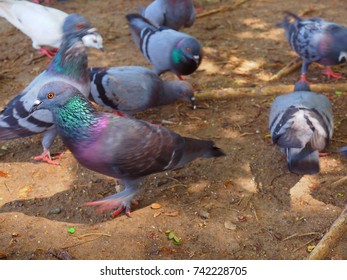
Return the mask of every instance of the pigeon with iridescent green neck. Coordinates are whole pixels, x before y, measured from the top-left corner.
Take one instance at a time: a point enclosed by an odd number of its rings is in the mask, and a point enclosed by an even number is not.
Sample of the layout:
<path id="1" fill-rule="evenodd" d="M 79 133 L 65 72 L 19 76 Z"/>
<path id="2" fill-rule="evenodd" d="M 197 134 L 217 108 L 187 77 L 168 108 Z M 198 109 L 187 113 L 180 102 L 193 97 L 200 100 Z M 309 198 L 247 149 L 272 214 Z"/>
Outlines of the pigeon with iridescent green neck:
<path id="1" fill-rule="evenodd" d="M 124 66 L 122 67 L 98 68 L 90 68 L 89 71 L 91 82 L 91 92 L 89 99 L 102 106 L 111 109 L 121 111 L 122 113 L 131 114 L 154 107 L 169 104 L 179 100 L 190 101 L 195 110 L 195 99 L 192 86 L 187 81 L 165 81 L 148 68 L 137 66 Z"/>
<path id="2" fill-rule="evenodd" d="M 151 174 L 180 168 L 199 157 L 210 158 L 224 156 L 224 152 L 214 145 L 213 141 L 200 140 L 181 136 L 162 126 L 154 125 L 134 118 L 118 116 L 112 113 L 97 111 L 87 99 L 75 88 L 68 84 L 61 82 L 52 82 L 47 84 L 39 90 L 37 101 L 33 102 L 32 110 L 36 112 L 43 110 L 51 110 L 55 127 L 65 145 L 69 149 L 80 164 L 91 170 L 119 179 L 125 190 L 97 201 L 85 204 L 91 206 L 98 206 L 98 211 L 103 211 L 115 208 L 112 216 L 114 217 L 124 210 L 126 214 L 130 213 L 131 202 L 139 190 L 139 184 L 146 176 Z"/>
<path id="3" fill-rule="evenodd" d="M 43 160 L 54 164 L 50 157 L 49 149 L 57 133 L 53 125 L 53 121 L 52 114 L 47 110 L 42 110 L 31 114 L 30 111 L 32 104 L 37 98 L 38 93 L 43 85 L 49 82 L 55 81 L 68 83 L 75 87 L 87 97 L 90 91 L 90 83 L 88 71 L 87 50 L 86 45 L 95 40 L 99 40 L 98 48 L 102 49 L 102 43 L 101 36 L 89 24 L 82 15 L 72 14 L 66 18 L 63 28 L 64 35 L 62 44 L 58 52 L 45 70 L 39 75 L 18 95 L 11 100 L 5 107 L 0 115 L 0 140 L 6 140 L 29 136 L 40 133 L 44 133 L 42 142 L 43 148 L 43 154 L 34 159 Z"/>
<path id="4" fill-rule="evenodd" d="M 190 35 L 164 27 L 157 27 L 145 18 L 138 14 L 129 14 L 126 16 L 134 40 L 136 45 L 140 50 L 148 61 L 152 64 L 154 72 L 159 75 L 165 72 L 170 71 L 174 73 L 178 76 L 192 74 L 199 66 L 203 56 L 202 47 L 199 41 Z"/>
<path id="5" fill-rule="evenodd" d="M 194 22 L 196 15 L 195 9 L 192 0 L 155 0 L 150 4 L 142 11 L 142 15 L 150 21 L 160 26 L 165 26 L 174 30 L 178 30 L 182 27 L 190 27 Z"/>

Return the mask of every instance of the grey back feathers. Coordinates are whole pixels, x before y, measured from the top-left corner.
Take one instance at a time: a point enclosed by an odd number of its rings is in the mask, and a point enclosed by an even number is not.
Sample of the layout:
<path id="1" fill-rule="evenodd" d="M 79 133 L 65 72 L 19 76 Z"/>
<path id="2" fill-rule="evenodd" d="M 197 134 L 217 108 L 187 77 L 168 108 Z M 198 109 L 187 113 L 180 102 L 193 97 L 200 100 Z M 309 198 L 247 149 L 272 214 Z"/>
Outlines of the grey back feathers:
<path id="1" fill-rule="evenodd" d="M 128 14 L 126 17 L 128 21 L 132 35 L 136 45 L 140 50 L 148 61 L 152 64 L 154 72 L 159 75 L 167 71 L 171 71 L 177 75 L 188 75 L 193 73 L 197 69 L 201 62 L 203 56 L 202 47 L 198 40 L 187 34 L 163 27 L 160 27 L 153 24 L 145 18 L 138 14 Z"/>
<path id="2" fill-rule="evenodd" d="M 190 27 L 194 22 L 196 15 L 195 9 L 192 0 L 155 0 L 150 4 L 142 11 L 142 15 L 149 20 L 155 24 L 161 26 L 165 26 L 175 30 L 178 30 L 183 27 Z"/>
<path id="3" fill-rule="evenodd" d="M 91 91 L 89 99 L 104 107 L 112 109 L 118 110 L 124 113 L 131 114 L 153 107 L 168 104 L 178 100 L 186 100 L 192 102 L 193 106 L 195 100 L 192 87 L 187 81 L 164 81 L 152 71 L 144 67 L 134 66 L 125 66 L 123 67 L 99 68 L 90 68 L 89 71 L 91 83 Z"/>
<path id="4" fill-rule="evenodd" d="M 323 95 L 313 93 L 310 91 L 299 91 L 279 96 L 275 99 L 271 107 L 269 121 L 269 125 L 271 137 L 274 143 L 278 145 L 287 155 L 288 167 L 291 172 L 301 174 L 313 174 L 319 172 L 319 164 L 318 151 L 325 148 L 333 134 L 333 115 L 330 101 Z"/>

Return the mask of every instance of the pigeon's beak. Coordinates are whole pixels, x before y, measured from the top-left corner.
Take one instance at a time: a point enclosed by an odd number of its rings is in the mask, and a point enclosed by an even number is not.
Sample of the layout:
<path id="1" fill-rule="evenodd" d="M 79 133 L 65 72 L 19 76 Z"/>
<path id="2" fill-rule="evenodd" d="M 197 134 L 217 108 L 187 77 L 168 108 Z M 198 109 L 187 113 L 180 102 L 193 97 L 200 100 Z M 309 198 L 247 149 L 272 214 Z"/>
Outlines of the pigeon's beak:
<path id="1" fill-rule="evenodd" d="M 101 51 L 104 52 L 104 48 L 102 47 L 98 49 Z"/>
<path id="2" fill-rule="evenodd" d="M 37 110 L 41 108 L 38 107 L 42 104 L 42 101 L 38 100 L 36 100 L 33 105 L 31 109 L 30 108 L 30 113 L 32 113 Z"/>
<path id="3" fill-rule="evenodd" d="M 197 108 L 197 107 L 195 103 L 196 100 L 194 96 L 193 95 L 190 99 L 193 111 L 194 110 Z"/>
<path id="4" fill-rule="evenodd" d="M 198 65 L 200 62 L 200 56 L 198 55 L 194 55 L 193 58 L 196 64 Z"/>

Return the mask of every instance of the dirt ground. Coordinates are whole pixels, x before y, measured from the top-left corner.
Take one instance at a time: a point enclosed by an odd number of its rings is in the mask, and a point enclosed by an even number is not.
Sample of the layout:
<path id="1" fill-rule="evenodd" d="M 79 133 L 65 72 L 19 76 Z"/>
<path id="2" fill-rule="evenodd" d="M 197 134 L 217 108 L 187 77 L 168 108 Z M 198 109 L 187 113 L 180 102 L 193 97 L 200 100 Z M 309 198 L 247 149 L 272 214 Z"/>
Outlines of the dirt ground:
<path id="1" fill-rule="evenodd" d="M 227 153 L 227 157 L 210 160 L 199 159 L 180 170 L 149 176 L 143 185 L 143 190 L 139 198 L 140 204 L 132 208 L 131 219 L 124 215 L 111 219 L 108 213 L 96 214 L 93 208 L 81 207 L 83 203 L 109 195 L 116 191 L 114 180 L 81 167 L 69 152 L 60 160 L 61 167 L 35 162 L 32 157 L 41 153 L 41 135 L 0 143 L 0 258 L 7 259 L 268 259 L 304 259 L 308 257 L 310 246 L 316 245 L 347 203 L 347 184 L 335 182 L 347 175 L 347 160 L 334 153 L 347 142 L 347 97 L 345 92 L 338 94 L 333 91 L 323 93 L 331 99 L 334 111 L 335 125 L 334 137 L 326 151 L 331 154 L 321 158 L 321 174 L 305 176 L 291 174 L 287 169 L 285 157 L 268 137 L 268 112 L 274 96 L 238 94 L 227 99 L 198 99 L 198 109 L 194 111 L 185 102 L 146 111 L 137 117 L 161 123 L 182 135 L 212 140 Z M 198 71 L 186 79 L 201 89 L 196 95 L 225 89 L 258 88 L 269 85 L 293 85 L 299 76 L 299 69 L 277 82 L 269 82 L 270 77 L 296 57 L 285 40 L 283 30 L 275 27 L 283 18 L 282 12 L 288 10 L 308 16 L 317 16 L 347 25 L 343 11 L 347 8 L 344 1 L 307 0 L 299 1 L 250 0 L 235 10 L 223 12 L 197 19 L 193 27 L 185 30 L 199 39 L 204 47 L 205 57 Z M 89 66 L 148 65 L 133 43 L 124 17 L 125 13 L 137 11 L 137 7 L 150 1 L 108 0 L 100 1 L 71 0 L 50 5 L 70 13 L 75 12 L 83 14 L 103 34 L 105 53 L 90 49 Z M 0 107 L 4 106 L 47 66 L 49 61 L 32 48 L 30 40 L 4 20 L 0 18 L 0 90 L 1 94 Z M 234 1 L 198 0 L 194 3 L 201 13 L 223 6 L 230 6 Z M 347 236 L 345 235 L 329 255 L 327 259 L 347 259 Z M 311 65 L 308 76 L 312 82 L 334 84 L 335 80 L 328 80 L 320 74 L 321 70 L 317 65 Z M 51 152 L 61 152 L 64 148 L 60 139 L 56 139 Z M 165 233 L 169 230 L 180 238 L 180 245 L 176 245 Z M 346 73 L 346 64 L 333 69 Z M 164 79 L 176 79 L 172 74 L 165 74 Z M 340 83 L 347 81 L 345 73 Z M 158 204 L 153 210 L 152 203 Z M 75 232 L 69 233 L 71 227 Z"/>

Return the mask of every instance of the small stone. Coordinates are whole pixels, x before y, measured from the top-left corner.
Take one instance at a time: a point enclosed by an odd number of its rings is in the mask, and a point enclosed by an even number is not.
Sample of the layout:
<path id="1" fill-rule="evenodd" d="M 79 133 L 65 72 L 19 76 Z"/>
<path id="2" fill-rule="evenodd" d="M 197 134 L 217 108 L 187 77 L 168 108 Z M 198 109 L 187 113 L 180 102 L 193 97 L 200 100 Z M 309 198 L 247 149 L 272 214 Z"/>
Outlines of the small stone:
<path id="1" fill-rule="evenodd" d="M 198 214 L 201 218 L 208 219 L 210 218 L 210 213 L 205 210 L 203 210 L 203 209 L 199 211 Z"/>
<path id="2" fill-rule="evenodd" d="M 53 208 L 55 209 L 50 209 L 47 213 L 48 215 L 53 214 L 57 214 L 61 213 L 61 208 Z"/>
<path id="3" fill-rule="evenodd" d="M 231 222 L 229 221 L 225 221 L 224 225 L 226 229 L 231 230 L 236 230 L 237 226 Z"/>

